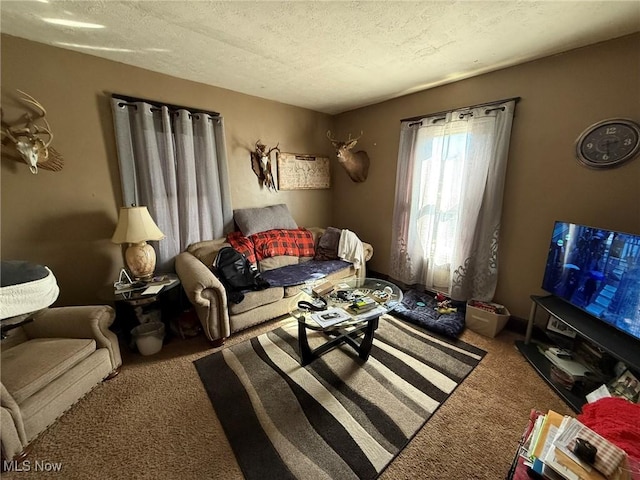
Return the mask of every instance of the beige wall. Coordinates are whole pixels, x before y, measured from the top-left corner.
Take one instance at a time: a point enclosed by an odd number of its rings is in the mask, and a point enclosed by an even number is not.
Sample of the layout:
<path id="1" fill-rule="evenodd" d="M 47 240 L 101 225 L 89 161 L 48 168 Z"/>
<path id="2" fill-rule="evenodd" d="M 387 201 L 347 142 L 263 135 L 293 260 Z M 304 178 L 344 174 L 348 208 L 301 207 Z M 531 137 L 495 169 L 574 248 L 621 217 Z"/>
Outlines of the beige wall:
<path id="1" fill-rule="evenodd" d="M 640 158 L 614 170 L 594 171 L 580 166 L 574 157 L 574 140 L 589 125 L 604 118 L 625 117 L 640 120 L 640 37 L 638 34 L 465 80 L 332 117 L 323 114 L 167 76 L 109 61 L 2 35 L 2 104 L 7 118 L 12 119 L 11 98 L 17 87 L 37 97 L 46 107 L 56 137 L 53 144 L 65 157 L 65 170 L 31 175 L 26 166 L 1 158 L 1 259 L 24 259 L 48 265 L 54 270 L 62 290 L 58 304 L 99 302 L 98 290 L 113 281 L 122 264 L 119 247 L 110 243 L 120 204 L 120 186 L 108 96 L 114 92 L 221 112 L 225 119 L 233 208 L 287 203 L 300 225 L 331 225 L 352 230 L 376 247 L 369 268 L 387 274 L 400 119 L 520 95 L 513 127 L 506 185 L 500 249 L 500 275 L 496 300 L 505 303 L 519 318 L 528 316 L 530 294 L 541 293 L 540 286 L 552 222 L 557 219 L 640 233 Z M 372 163 L 368 181 L 355 185 L 332 159 L 332 189 L 273 193 L 259 189 L 250 167 L 248 152 L 258 138 L 271 145 L 277 141 L 284 152 L 332 154 L 324 133 L 330 128 L 340 135 L 365 133 L 358 145 L 369 153 Z"/>
<path id="2" fill-rule="evenodd" d="M 581 166 L 575 158 L 575 140 L 586 127 L 605 118 L 624 117 L 640 121 L 640 34 L 625 37 L 439 87 L 339 115 L 336 119 L 336 131 L 340 134 L 365 132 L 358 146 L 368 152 L 372 162 L 368 181 L 362 184 L 355 184 L 338 175 L 333 206 L 333 223 L 349 227 L 376 247 L 369 267 L 384 274 L 389 272 L 391 229 L 400 123 L 401 119 L 490 101 L 519 96 L 513 125 L 504 200 L 499 256 L 499 282 L 495 299 L 507 305 L 514 315 L 524 318 L 528 316 L 530 295 L 544 293 L 540 288 L 552 226 L 555 220 L 565 220 L 640 234 L 640 157 L 613 170 L 595 171 Z"/>
<path id="3" fill-rule="evenodd" d="M 283 152 L 330 155 L 331 149 L 324 132 L 333 125 L 331 116 L 218 88 L 178 79 L 91 56 L 2 35 L 2 104 L 7 121 L 20 116 L 14 107 L 15 89 L 21 89 L 35 97 L 46 107 L 55 138 L 52 145 L 64 156 L 65 166 L 61 172 L 42 171 L 33 176 L 25 165 L 7 159 L 8 149 L 3 148 L 1 167 L 1 259 L 6 260 L 26 260 L 47 265 L 54 271 L 61 289 L 58 305 L 100 302 L 99 289 L 114 281 L 122 264 L 119 246 L 111 243 L 121 199 L 119 176 L 109 99 L 112 92 L 221 112 L 225 122 L 233 207 L 238 208 L 287 203 L 296 221 L 303 226 L 327 226 L 331 219 L 332 190 L 317 190 L 273 193 L 259 187 L 251 168 L 249 151 L 259 138 L 270 146 L 278 142 Z"/>

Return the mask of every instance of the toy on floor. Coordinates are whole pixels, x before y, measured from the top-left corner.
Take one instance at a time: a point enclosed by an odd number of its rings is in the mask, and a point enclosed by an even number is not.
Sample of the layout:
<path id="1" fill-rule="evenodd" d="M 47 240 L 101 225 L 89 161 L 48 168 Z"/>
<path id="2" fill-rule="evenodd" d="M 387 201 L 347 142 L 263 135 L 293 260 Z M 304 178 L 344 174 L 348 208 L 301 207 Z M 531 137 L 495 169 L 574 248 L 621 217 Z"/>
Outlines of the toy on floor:
<path id="1" fill-rule="evenodd" d="M 436 301 L 437 301 L 437 305 L 434 309 L 438 311 L 441 314 L 445 314 L 457 312 L 457 307 L 453 307 L 451 300 L 441 293 L 437 293 L 435 297 Z"/>

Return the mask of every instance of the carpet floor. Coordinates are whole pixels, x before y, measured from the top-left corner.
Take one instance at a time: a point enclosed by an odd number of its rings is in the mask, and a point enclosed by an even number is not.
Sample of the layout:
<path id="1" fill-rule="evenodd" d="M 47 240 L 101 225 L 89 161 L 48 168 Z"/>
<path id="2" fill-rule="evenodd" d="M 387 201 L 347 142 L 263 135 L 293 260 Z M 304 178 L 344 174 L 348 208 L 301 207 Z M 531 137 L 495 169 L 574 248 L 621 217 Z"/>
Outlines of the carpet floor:
<path id="1" fill-rule="evenodd" d="M 335 348 L 304 368 L 299 365 L 297 321 L 293 320 L 282 327 L 196 361 L 195 365 L 226 433 L 245 478 L 259 480 L 265 478 L 265 472 L 278 479 L 374 479 L 381 472 L 481 360 L 485 352 L 463 342 L 444 340 L 390 316 L 380 318 L 370 358 L 363 362 L 352 348 Z M 310 332 L 309 340 L 313 349 L 328 340 L 319 332 Z"/>
<path id="2" fill-rule="evenodd" d="M 235 480 L 243 477 L 228 440 L 192 362 L 216 352 L 202 335 L 188 340 L 171 339 L 156 356 L 145 357 L 128 352 L 123 346 L 124 363 L 120 375 L 96 388 L 75 405 L 32 444 L 30 462 L 60 462 L 60 473 L 2 473 L 2 479 L 48 478 L 71 479 L 174 479 L 186 480 L 219 479 Z M 487 352 L 484 358 L 382 473 L 380 480 L 403 479 L 499 480 L 505 477 L 532 407 L 567 414 L 573 413 L 537 374 L 515 348 L 514 342 L 523 336 L 505 329 L 496 339 L 482 337 L 467 329 L 459 338 Z M 237 334 L 227 342 L 227 348 L 283 325 L 287 319 L 261 325 Z"/>

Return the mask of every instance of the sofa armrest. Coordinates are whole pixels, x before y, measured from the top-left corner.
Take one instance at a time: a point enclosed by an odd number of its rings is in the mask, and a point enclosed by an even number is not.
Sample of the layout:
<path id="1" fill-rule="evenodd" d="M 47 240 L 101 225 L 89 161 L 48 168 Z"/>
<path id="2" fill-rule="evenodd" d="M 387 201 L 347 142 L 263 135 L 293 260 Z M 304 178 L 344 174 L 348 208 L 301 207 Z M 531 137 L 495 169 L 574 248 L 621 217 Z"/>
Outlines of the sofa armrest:
<path id="1" fill-rule="evenodd" d="M 17 403 L 5 387 L 0 383 L 0 446 L 2 459 L 7 460 L 11 460 L 23 451 L 28 442 L 20 409 Z"/>
<path id="2" fill-rule="evenodd" d="M 220 281 L 206 265 L 192 254 L 188 252 L 183 252 L 176 256 L 175 265 L 176 270 L 188 299 L 194 306 L 206 336 L 211 341 L 225 338 L 229 336 L 231 332 L 228 310 L 226 290 Z"/>
<path id="3" fill-rule="evenodd" d="M 197 242 L 192 244 L 187 247 L 186 252 L 187 252 L 193 255 L 198 259 L 206 266 L 212 266 L 220 250 L 225 247 L 231 247 L 231 244 L 227 243 L 225 238 L 217 238 L 219 239 Z"/>
<path id="4" fill-rule="evenodd" d="M 32 338 L 79 338 L 94 339 L 98 348 L 106 348 L 109 352 L 113 370 L 121 366 L 122 362 L 117 335 L 109 329 L 115 319 L 115 312 L 112 307 L 104 305 L 97 306 L 75 306 L 48 308 L 40 311 L 33 316 L 34 321 L 23 326 L 27 337 Z"/>
<path id="5" fill-rule="evenodd" d="M 370 243 L 362 242 L 364 253 L 364 257 L 365 261 L 369 261 L 372 258 L 373 254 L 373 247 Z"/>

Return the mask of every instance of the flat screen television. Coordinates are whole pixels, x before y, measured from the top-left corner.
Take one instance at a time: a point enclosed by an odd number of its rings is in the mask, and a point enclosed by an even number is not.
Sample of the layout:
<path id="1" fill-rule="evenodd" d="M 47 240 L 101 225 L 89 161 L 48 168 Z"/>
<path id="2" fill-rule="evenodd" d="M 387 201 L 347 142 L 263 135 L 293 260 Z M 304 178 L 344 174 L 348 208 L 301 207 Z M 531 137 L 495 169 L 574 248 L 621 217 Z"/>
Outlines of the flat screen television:
<path id="1" fill-rule="evenodd" d="M 554 225 L 543 281 L 542 288 L 561 299 L 635 338 L 640 340 L 640 235 L 631 234 L 565 222 L 556 221 Z"/>

